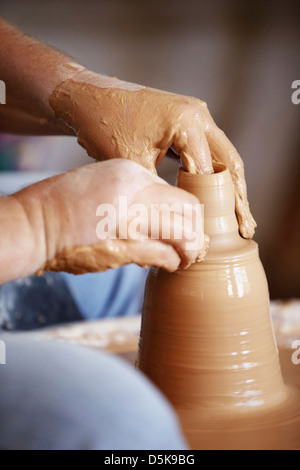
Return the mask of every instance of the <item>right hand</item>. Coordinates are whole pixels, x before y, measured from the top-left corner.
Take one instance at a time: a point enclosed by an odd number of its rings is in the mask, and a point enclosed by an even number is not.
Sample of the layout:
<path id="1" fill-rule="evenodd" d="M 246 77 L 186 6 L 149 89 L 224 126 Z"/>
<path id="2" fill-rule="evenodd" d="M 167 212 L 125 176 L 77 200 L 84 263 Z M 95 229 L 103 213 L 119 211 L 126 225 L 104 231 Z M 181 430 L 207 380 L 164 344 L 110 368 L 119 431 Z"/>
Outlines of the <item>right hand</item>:
<path id="1" fill-rule="evenodd" d="M 190 241 L 189 236 L 193 232 L 194 213 L 187 214 L 183 210 L 185 204 L 199 204 L 198 198 L 183 190 L 169 185 L 163 180 L 136 163 L 128 160 L 115 159 L 106 162 L 96 163 L 56 176 L 24 190 L 24 194 L 35 192 L 43 202 L 46 250 L 42 264 L 44 269 L 57 271 L 62 270 L 77 273 L 100 271 L 132 262 L 142 265 L 155 265 L 170 271 L 187 267 L 196 260 L 203 247 L 203 241 L 192 249 L 188 248 Z M 118 212 L 119 196 L 126 198 L 128 208 L 137 203 L 142 205 L 146 210 L 138 239 L 128 233 L 128 239 L 122 240 L 118 239 L 118 234 L 121 228 L 117 217 L 114 231 L 111 226 L 107 234 L 103 232 L 101 241 L 95 231 L 100 218 L 95 215 L 100 204 L 110 204 Z M 178 210 L 177 215 L 167 218 L 168 225 L 165 229 L 170 229 L 171 236 L 164 240 L 161 225 L 154 227 L 149 217 L 150 209 L 153 204 L 177 204 Z M 173 229 L 179 225 L 183 226 L 183 236 L 179 239 L 174 238 Z M 133 219 L 126 216 L 121 218 L 127 230 Z M 151 230 L 156 229 L 158 239 L 150 239 Z M 98 252 L 93 251 L 97 245 Z M 113 238 L 117 233 L 117 239 Z"/>

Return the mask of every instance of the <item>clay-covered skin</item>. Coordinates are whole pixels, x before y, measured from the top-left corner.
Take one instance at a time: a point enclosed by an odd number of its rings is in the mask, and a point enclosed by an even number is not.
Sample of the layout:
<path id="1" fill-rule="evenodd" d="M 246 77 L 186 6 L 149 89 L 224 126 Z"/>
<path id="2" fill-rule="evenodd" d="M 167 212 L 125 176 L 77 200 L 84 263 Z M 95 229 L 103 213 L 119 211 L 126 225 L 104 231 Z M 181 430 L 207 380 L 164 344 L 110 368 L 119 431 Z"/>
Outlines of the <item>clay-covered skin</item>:
<path id="1" fill-rule="evenodd" d="M 38 271 L 36 275 L 41 275 L 43 271 L 64 272 L 68 272 L 72 274 L 79 275 L 94 272 L 100 272 L 134 263 L 144 268 L 154 265 L 162 268 L 169 272 L 175 272 L 180 264 L 180 256 L 169 246 L 158 245 L 156 241 L 148 240 L 138 242 L 129 240 L 114 240 L 91 246 L 77 246 L 73 248 L 65 248 L 52 259 L 46 262 Z M 209 242 L 209 238 L 205 235 L 205 242 L 197 257 L 196 261 L 199 262 L 203 261 L 208 250 Z"/>
<path id="2" fill-rule="evenodd" d="M 97 159 L 123 158 L 133 160 L 141 164 L 153 172 L 171 148 L 181 160 L 183 168 L 191 174 L 209 174 L 213 171 L 212 161 L 225 163 L 231 173 L 235 189 L 236 207 L 241 236 L 252 239 L 256 224 L 249 210 L 243 163 L 237 151 L 225 135 L 215 124 L 204 102 L 195 98 L 179 95 L 124 82 L 117 79 L 95 74 L 87 70 L 78 73 L 70 79 L 64 81 L 53 91 L 49 102 L 57 117 L 69 125 L 78 137 L 78 142 L 88 151 L 89 155 Z"/>
<path id="3" fill-rule="evenodd" d="M 229 171 L 217 164 L 215 175 L 192 175 L 180 170 L 178 177 L 179 186 L 194 193 L 204 205 L 204 229 L 210 238 L 210 246 L 204 262 L 192 265 L 188 270 L 170 274 L 153 267 L 147 281 L 144 306 L 138 366 L 165 394 L 176 408 L 189 443 L 193 449 L 278 448 L 300 448 L 300 416 L 299 395 L 284 385 L 270 316 L 268 287 L 264 271 L 258 256 L 257 243 L 240 237 L 234 209 L 234 194 Z M 284 430 L 297 432 L 294 436 L 284 436 Z"/>
<path id="4" fill-rule="evenodd" d="M 0 107 L 0 131 L 21 134 L 77 135 L 79 141 L 95 159 L 110 159 L 118 157 L 137 161 L 153 172 L 165 155 L 173 150 L 173 154 L 188 172 L 208 174 L 212 172 L 212 159 L 225 162 L 232 173 L 236 191 L 236 207 L 240 223 L 241 234 L 245 237 L 252 237 L 255 225 L 248 206 L 242 161 L 233 146 L 212 120 L 205 103 L 197 99 L 156 90 L 91 72 L 68 57 L 28 36 L 0 18 L 0 70 L 1 78 L 6 84 L 7 105 Z M 66 248 L 72 249 L 96 244 L 90 237 L 83 236 L 80 226 L 73 233 L 64 243 L 50 241 L 51 246 L 46 255 L 47 260 L 51 260 Z M 180 242 L 173 249 L 168 265 L 183 267 L 194 261 L 197 256 L 187 255 Z M 57 225 L 54 218 L 61 219 L 64 215 L 66 206 L 71 205 L 70 198 L 76 199 L 73 193 L 74 185 L 69 184 L 64 195 L 66 202 L 49 216 L 53 226 Z M 49 198 L 45 205 L 40 205 L 38 191 L 32 190 L 37 203 L 34 207 L 38 220 L 44 221 L 43 212 L 48 212 Z M 33 254 L 34 263 L 18 274 L 27 274 L 32 267 L 36 268 L 46 260 L 43 251 Z M 151 247 L 153 265 L 157 258 L 154 243 Z M 77 179 L 77 192 L 81 194 L 80 187 L 85 181 Z M 33 208 L 28 197 L 24 206 Z M 43 236 L 39 233 L 38 237 L 44 246 Z"/>
<path id="5" fill-rule="evenodd" d="M 59 253 L 56 257 L 45 263 L 37 274 L 42 274 L 42 271 L 67 272 L 78 275 L 93 272 L 99 272 L 118 267 L 131 263 L 135 263 L 142 267 L 146 268 L 153 263 L 153 254 L 150 252 L 153 247 L 158 255 L 156 247 L 151 240 L 140 242 L 120 240 L 114 240 L 91 246 L 80 246 L 72 248 L 66 248 Z M 174 264 L 172 256 L 167 256 L 173 254 L 170 246 L 169 250 L 161 249 L 160 256 L 156 257 L 155 264 L 160 265 L 169 272 L 175 271 L 180 261 L 179 255 Z"/>
<path id="6" fill-rule="evenodd" d="M 186 268 L 196 261 L 203 258 L 207 250 L 207 237 L 197 239 L 195 244 L 190 248 L 191 236 L 194 232 L 194 210 L 199 203 L 196 197 L 187 192 L 172 186 L 137 163 L 119 159 L 115 159 L 89 165 L 46 180 L 23 191 L 23 198 L 32 200 L 37 195 L 43 206 L 45 226 L 46 253 L 41 270 L 65 271 L 76 274 L 101 271 L 131 263 L 136 263 L 142 266 L 155 265 L 174 272 L 178 268 Z M 99 228 L 101 217 L 105 217 L 107 204 L 113 209 L 115 216 L 110 224 L 105 223 Z M 169 217 L 168 207 L 174 206 L 174 216 Z M 184 209 L 185 204 L 191 205 L 193 210 L 187 213 Z M 125 211 L 120 205 L 120 196 L 125 202 Z M 183 230 L 182 237 L 176 238 L 179 228 Z M 101 216 L 96 211 L 105 204 Z M 162 229 L 162 219 L 165 223 L 165 233 Z M 129 231 L 132 226 L 137 227 L 137 231 Z M 143 211 L 139 212 L 137 204 L 142 206 Z M 155 211 L 156 217 L 152 218 Z"/>

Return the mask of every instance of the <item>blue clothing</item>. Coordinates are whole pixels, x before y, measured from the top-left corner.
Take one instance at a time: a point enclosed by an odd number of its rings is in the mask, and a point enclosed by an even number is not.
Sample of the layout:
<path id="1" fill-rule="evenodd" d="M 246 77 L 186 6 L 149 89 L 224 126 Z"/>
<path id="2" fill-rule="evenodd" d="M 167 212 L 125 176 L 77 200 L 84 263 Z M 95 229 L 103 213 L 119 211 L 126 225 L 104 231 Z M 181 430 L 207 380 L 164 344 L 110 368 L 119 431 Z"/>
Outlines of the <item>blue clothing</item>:
<path id="1" fill-rule="evenodd" d="M 135 265 L 128 265 L 123 267 L 102 273 L 90 274 L 75 276 L 64 273 L 45 273 L 40 277 L 33 276 L 8 283 L 0 287 L 0 329 L 17 330 L 28 330 L 63 323 L 85 319 L 93 319 L 120 316 L 133 315 L 141 312 L 144 290 L 144 284 L 148 271 Z M 6 173 L 0 173 L 0 191 L 9 194 L 36 181 L 52 176 L 54 172 L 42 173 L 14 172 Z M 5 136 L 4 141 L 11 142 L 11 137 Z"/>
<path id="2" fill-rule="evenodd" d="M 44 273 L 42 277 L 32 276 L 14 281 L 0 286 L 0 329 L 11 330 L 30 330 L 42 327 L 75 321 L 81 321 L 82 317 L 72 297 L 66 284 L 60 274 L 52 273 Z"/>
<path id="3" fill-rule="evenodd" d="M 1 333 L 1 340 L 6 342 L 7 365 L 0 365 L 0 450 L 8 450 L 163 450 L 186 449 L 186 444 L 182 435 L 175 415 L 167 401 L 160 393 L 140 372 L 116 357 L 76 345 L 62 344 L 52 340 L 38 341 L 23 333 Z"/>
<path id="4" fill-rule="evenodd" d="M 62 276 L 68 287 L 74 301 L 83 318 L 88 319 L 92 319 L 133 315 L 141 313 L 144 293 L 144 287 L 147 274 L 147 270 L 133 264 L 111 270 L 101 273 L 78 276 L 62 273 Z"/>
<path id="5" fill-rule="evenodd" d="M 0 286 L 0 340 L 6 343 L 7 365 L 2 365 L 0 356 L 0 449 L 24 450 L 93 450 L 97 449 L 110 450 L 164 450 L 185 449 L 186 445 L 173 410 L 162 395 L 145 377 L 131 366 L 116 357 L 78 346 L 50 341 L 35 341 L 26 333 L 4 332 L 3 330 L 26 330 L 79 320 L 140 314 L 147 271 L 135 265 L 129 265 L 124 267 L 97 274 L 74 276 L 64 273 L 45 273 L 40 277 L 32 276 Z M 24 176 L 20 175 L 20 182 L 14 177 L 8 185 L 24 183 Z M 9 189 L 2 184 L 1 189 Z M 0 343 L 1 351 L 4 344 Z"/>
<path id="6" fill-rule="evenodd" d="M 64 273 L 44 273 L 41 277 L 33 276 L 8 283 L 0 287 L 0 329 L 25 331 L 47 326 L 76 321 L 112 317 L 134 315 L 141 312 L 147 270 L 132 264 L 127 266 L 101 273 L 76 276 Z"/>

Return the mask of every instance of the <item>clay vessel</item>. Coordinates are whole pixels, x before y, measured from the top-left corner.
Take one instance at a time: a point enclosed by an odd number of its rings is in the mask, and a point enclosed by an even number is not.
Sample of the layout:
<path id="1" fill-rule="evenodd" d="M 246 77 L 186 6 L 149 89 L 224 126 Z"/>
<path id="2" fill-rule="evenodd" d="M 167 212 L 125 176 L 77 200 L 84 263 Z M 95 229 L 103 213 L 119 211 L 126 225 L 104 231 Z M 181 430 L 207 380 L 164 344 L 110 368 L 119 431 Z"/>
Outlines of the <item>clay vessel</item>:
<path id="1" fill-rule="evenodd" d="M 200 436 L 207 429 L 226 429 L 226 423 L 235 418 L 247 419 L 249 414 L 266 412 L 286 399 L 286 389 L 282 377 L 277 349 L 270 316 L 268 287 L 263 267 L 259 259 L 257 243 L 243 239 L 239 234 L 235 208 L 234 190 L 230 172 L 222 164 L 216 164 L 214 175 L 193 175 L 180 170 L 178 176 L 178 186 L 196 195 L 204 207 L 204 231 L 210 238 L 209 251 L 204 261 L 193 265 L 189 269 L 171 274 L 153 267 L 147 278 L 138 363 L 139 368 L 161 389 L 177 410 L 184 432 L 193 449 L 201 448 Z M 210 447 L 206 432 L 206 446 Z"/>

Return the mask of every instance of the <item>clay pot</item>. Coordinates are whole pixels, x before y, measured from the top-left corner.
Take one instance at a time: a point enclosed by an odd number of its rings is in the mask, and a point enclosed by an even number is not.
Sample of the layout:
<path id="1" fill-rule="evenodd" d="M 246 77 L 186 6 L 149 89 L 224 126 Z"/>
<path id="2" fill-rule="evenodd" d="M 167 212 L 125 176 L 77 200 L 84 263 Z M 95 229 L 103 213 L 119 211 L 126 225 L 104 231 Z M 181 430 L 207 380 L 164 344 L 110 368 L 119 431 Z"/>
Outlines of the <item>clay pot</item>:
<path id="1" fill-rule="evenodd" d="M 235 209 L 235 196 L 230 172 L 222 164 L 216 164 L 214 175 L 193 175 L 180 170 L 178 176 L 178 186 L 196 195 L 204 207 L 204 231 L 210 238 L 210 247 L 204 262 L 194 264 L 189 269 L 171 274 L 153 267 L 149 274 L 146 287 L 138 364 L 140 369 L 163 391 L 177 411 L 189 442 L 194 449 L 200 448 L 199 432 L 211 427 L 226 426 L 226 420 L 239 416 L 245 417 L 253 412 L 260 413 L 275 406 L 286 398 L 286 392 L 280 368 L 278 354 L 270 316 L 268 287 L 263 267 L 259 259 L 257 244 L 251 240 L 245 240 L 239 235 Z"/>

